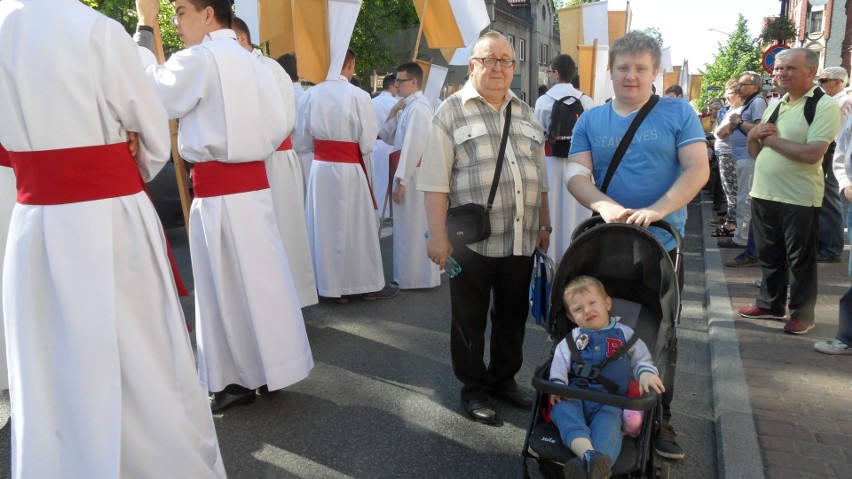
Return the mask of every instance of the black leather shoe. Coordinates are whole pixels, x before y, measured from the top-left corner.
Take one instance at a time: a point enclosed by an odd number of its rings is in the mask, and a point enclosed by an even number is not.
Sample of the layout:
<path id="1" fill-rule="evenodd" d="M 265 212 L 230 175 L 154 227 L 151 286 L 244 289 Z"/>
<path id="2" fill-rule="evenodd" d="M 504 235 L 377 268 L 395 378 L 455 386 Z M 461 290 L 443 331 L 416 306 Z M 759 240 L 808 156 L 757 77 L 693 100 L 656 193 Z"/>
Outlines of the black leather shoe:
<path id="1" fill-rule="evenodd" d="M 462 404 L 466 411 L 469 417 L 478 422 L 485 424 L 495 424 L 498 420 L 496 411 L 491 403 L 486 399 L 478 399 L 466 400 L 462 399 Z"/>
<path id="2" fill-rule="evenodd" d="M 224 390 L 213 394 L 210 399 L 211 412 L 215 414 L 222 412 L 233 407 L 251 404 L 256 400 L 255 390 L 251 389 L 239 388 L 245 391 L 234 392 L 234 385 L 230 385 Z"/>
<path id="3" fill-rule="evenodd" d="M 533 400 L 531 394 L 517 386 L 516 387 L 500 391 L 494 391 L 491 395 L 495 398 L 504 401 L 517 408 L 521 409 L 530 410 L 532 407 Z"/>

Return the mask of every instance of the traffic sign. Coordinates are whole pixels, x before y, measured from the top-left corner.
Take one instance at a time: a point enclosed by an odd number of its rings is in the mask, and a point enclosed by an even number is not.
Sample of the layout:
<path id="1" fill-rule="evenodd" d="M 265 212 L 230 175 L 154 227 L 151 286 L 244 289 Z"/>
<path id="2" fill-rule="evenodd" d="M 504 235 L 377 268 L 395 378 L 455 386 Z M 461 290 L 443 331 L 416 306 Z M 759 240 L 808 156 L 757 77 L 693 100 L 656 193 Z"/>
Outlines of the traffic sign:
<path id="1" fill-rule="evenodd" d="M 764 53 L 762 57 L 762 66 L 767 73 L 772 74 L 776 55 L 782 51 L 790 48 L 789 46 L 782 44 L 775 44 L 768 48 Z"/>

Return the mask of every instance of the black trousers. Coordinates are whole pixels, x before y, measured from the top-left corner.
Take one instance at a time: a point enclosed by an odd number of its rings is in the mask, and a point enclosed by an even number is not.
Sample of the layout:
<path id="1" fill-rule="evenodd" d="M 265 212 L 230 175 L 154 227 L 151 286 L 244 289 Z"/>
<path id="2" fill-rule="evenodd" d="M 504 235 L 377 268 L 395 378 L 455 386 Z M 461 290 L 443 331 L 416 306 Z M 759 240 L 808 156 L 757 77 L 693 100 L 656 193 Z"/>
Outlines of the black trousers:
<path id="1" fill-rule="evenodd" d="M 817 265 L 818 225 L 820 208 L 794 205 L 753 198 L 752 203 L 752 215 L 757 253 L 762 271 L 763 281 L 755 305 L 761 308 L 780 313 L 785 310 L 788 282 L 790 286 L 789 306 L 791 317 L 803 321 L 813 321 L 815 304 L 817 296 Z M 788 267 L 792 278 L 788 277 Z"/>
<path id="2" fill-rule="evenodd" d="M 491 258 L 480 255 L 463 246 L 455 248 L 453 256 L 463 268 L 461 274 L 450 280 L 452 313 L 451 332 L 451 356 L 454 373 L 462 384 L 461 396 L 462 400 L 486 399 L 489 391 L 499 391 L 516 386 L 514 377 L 523 364 L 523 343 L 529 307 L 529 286 L 532 270 L 532 256 L 512 256 L 500 258 Z M 491 320 L 490 351 L 490 363 L 486 366 L 484 360 L 485 334 L 490 309 Z"/>

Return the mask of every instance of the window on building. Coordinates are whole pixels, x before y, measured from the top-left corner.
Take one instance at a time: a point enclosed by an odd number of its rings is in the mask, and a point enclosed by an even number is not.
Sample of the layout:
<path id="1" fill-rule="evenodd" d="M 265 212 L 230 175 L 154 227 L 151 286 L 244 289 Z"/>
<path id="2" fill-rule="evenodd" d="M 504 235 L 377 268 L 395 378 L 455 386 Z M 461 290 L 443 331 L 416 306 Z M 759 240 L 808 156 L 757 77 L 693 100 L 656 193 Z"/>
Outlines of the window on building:
<path id="1" fill-rule="evenodd" d="M 549 57 L 548 53 L 548 45 L 546 44 L 539 44 L 539 64 L 543 65 L 547 65 Z"/>
<path id="2" fill-rule="evenodd" d="M 513 35 L 507 35 L 507 39 L 513 48 L 515 48 L 515 36 Z"/>
<path id="3" fill-rule="evenodd" d="M 526 43 L 525 39 L 519 39 L 519 45 L 517 53 L 519 61 L 525 61 L 526 59 Z"/>
<path id="4" fill-rule="evenodd" d="M 821 33 L 823 30 L 823 10 L 813 11 L 809 12 L 807 22 L 807 33 Z"/>

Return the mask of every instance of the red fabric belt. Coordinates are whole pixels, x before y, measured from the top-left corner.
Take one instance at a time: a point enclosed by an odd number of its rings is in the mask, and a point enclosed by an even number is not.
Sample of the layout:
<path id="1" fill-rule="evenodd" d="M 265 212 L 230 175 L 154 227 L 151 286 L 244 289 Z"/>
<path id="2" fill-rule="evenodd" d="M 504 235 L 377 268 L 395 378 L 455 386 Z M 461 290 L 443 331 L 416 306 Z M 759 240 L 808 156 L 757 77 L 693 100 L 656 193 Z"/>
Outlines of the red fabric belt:
<path id="1" fill-rule="evenodd" d="M 0 166 L 5 167 L 11 168 L 12 167 L 11 163 L 11 159 L 7 151 L 3 146 L 4 145 L 0 144 Z"/>
<path id="2" fill-rule="evenodd" d="M 132 195 L 143 190 L 143 182 L 134 158 L 130 155 L 127 142 L 117 144 L 27 152 L 8 152 L 16 177 L 18 203 L 33 205 L 50 205 L 83 202 Z"/>
<path id="3" fill-rule="evenodd" d="M 545 140 L 544 145 L 545 155 L 548 156 L 553 156 L 548 142 L 546 141 Z"/>
<path id="4" fill-rule="evenodd" d="M 269 185 L 264 162 L 260 161 L 237 163 L 226 163 L 218 161 L 207 161 L 194 164 L 192 176 L 195 197 L 202 198 L 228 195 L 268 189 Z"/>
<path id="5" fill-rule="evenodd" d="M 314 160 L 329 162 L 346 163 L 355 163 L 360 164 L 361 168 L 365 175 L 373 204 L 375 209 L 379 209 L 373 192 L 373 188 L 370 182 L 370 176 L 367 171 L 358 143 L 327 140 L 314 140 Z"/>
<path id="6" fill-rule="evenodd" d="M 276 151 L 284 151 L 291 150 L 293 149 L 292 144 L 291 136 L 288 136 L 277 149 Z"/>

